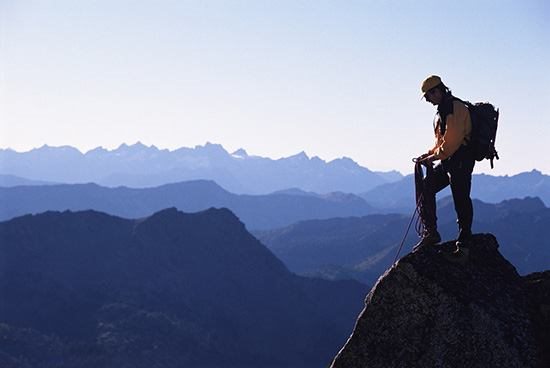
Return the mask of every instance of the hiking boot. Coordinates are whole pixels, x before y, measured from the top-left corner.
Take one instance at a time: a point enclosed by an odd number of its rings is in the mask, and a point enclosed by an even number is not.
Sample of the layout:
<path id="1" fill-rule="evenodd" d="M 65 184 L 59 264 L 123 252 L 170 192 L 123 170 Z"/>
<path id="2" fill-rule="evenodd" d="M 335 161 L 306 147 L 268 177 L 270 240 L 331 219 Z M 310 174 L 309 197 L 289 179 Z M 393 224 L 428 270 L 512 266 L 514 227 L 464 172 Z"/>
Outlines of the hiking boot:
<path id="1" fill-rule="evenodd" d="M 461 229 L 459 233 L 458 237 L 456 241 L 456 245 L 457 249 L 467 247 L 469 246 L 472 235 L 471 231 L 465 231 Z"/>
<path id="2" fill-rule="evenodd" d="M 428 232 L 424 233 L 421 239 L 413 248 L 413 252 L 416 251 L 421 248 L 434 245 L 440 242 L 441 238 L 440 234 L 436 231 L 432 232 Z"/>

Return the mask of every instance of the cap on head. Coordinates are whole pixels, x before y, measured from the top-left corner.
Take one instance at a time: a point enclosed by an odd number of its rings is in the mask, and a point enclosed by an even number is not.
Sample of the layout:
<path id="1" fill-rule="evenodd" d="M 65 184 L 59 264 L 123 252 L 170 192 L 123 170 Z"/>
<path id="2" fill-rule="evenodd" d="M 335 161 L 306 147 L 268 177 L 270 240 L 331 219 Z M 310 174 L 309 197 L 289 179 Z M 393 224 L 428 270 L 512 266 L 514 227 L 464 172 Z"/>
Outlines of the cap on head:
<path id="1" fill-rule="evenodd" d="M 422 96 L 424 96 L 426 92 L 442 83 L 440 76 L 432 75 L 428 77 L 422 82 L 421 88 Z"/>

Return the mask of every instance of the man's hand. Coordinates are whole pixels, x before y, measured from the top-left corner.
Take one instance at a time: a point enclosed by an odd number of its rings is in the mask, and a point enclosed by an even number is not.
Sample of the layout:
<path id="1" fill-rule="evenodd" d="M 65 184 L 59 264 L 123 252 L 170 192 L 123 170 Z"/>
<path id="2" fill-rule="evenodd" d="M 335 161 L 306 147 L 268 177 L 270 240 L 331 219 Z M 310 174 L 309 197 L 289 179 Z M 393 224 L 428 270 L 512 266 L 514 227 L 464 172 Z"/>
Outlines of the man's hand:
<path id="1" fill-rule="evenodd" d="M 421 163 L 423 165 L 427 167 L 432 167 L 433 165 L 433 161 L 437 160 L 433 154 L 426 153 L 417 158 L 417 161 Z"/>
<path id="2" fill-rule="evenodd" d="M 429 156 L 431 155 L 429 153 L 425 153 L 416 158 L 416 161 L 419 162 L 423 161 L 425 159 Z"/>

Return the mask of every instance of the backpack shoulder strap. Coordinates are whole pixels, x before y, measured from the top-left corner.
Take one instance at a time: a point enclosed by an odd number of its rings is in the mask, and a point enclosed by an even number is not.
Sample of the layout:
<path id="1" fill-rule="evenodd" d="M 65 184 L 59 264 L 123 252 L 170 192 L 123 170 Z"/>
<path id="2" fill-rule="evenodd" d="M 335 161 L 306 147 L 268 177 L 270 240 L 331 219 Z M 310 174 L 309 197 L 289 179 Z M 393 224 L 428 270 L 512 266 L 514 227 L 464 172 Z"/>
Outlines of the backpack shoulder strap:
<path id="1" fill-rule="evenodd" d="M 442 104 L 438 106 L 437 111 L 437 116 L 439 116 L 440 127 L 440 131 L 442 135 L 444 135 L 446 130 L 446 119 L 448 115 L 453 113 L 453 103 L 456 97 L 452 96 L 452 100 L 451 103 L 446 102 L 445 104 Z"/>

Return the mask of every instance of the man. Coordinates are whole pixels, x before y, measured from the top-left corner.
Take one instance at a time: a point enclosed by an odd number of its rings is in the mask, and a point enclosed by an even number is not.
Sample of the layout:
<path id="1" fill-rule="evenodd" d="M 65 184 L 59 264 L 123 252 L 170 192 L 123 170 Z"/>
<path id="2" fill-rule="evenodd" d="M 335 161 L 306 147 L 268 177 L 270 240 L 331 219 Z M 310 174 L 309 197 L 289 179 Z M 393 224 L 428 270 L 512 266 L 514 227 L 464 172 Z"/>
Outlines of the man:
<path id="1" fill-rule="evenodd" d="M 436 193 L 450 185 L 458 220 L 459 231 L 457 241 L 457 248 L 467 242 L 471 236 L 471 229 L 473 218 L 473 211 L 472 202 L 470 197 L 472 172 L 475 162 L 472 150 L 468 145 L 472 128 L 471 118 L 467 106 L 461 101 L 453 96 L 451 92 L 443 83 L 440 77 L 433 75 L 425 79 L 421 86 L 423 97 L 437 108 L 434 124 L 434 129 L 436 141 L 434 147 L 416 159 L 428 168 L 426 177 L 424 178 L 419 201 L 420 215 L 424 230 L 420 241 L 415 248 L 435 244 L 441 242 L 441 237 L 437 230 L 436 205 Z M 433 161 L 440 160 L 439 164 L 432 169 Z"/>

